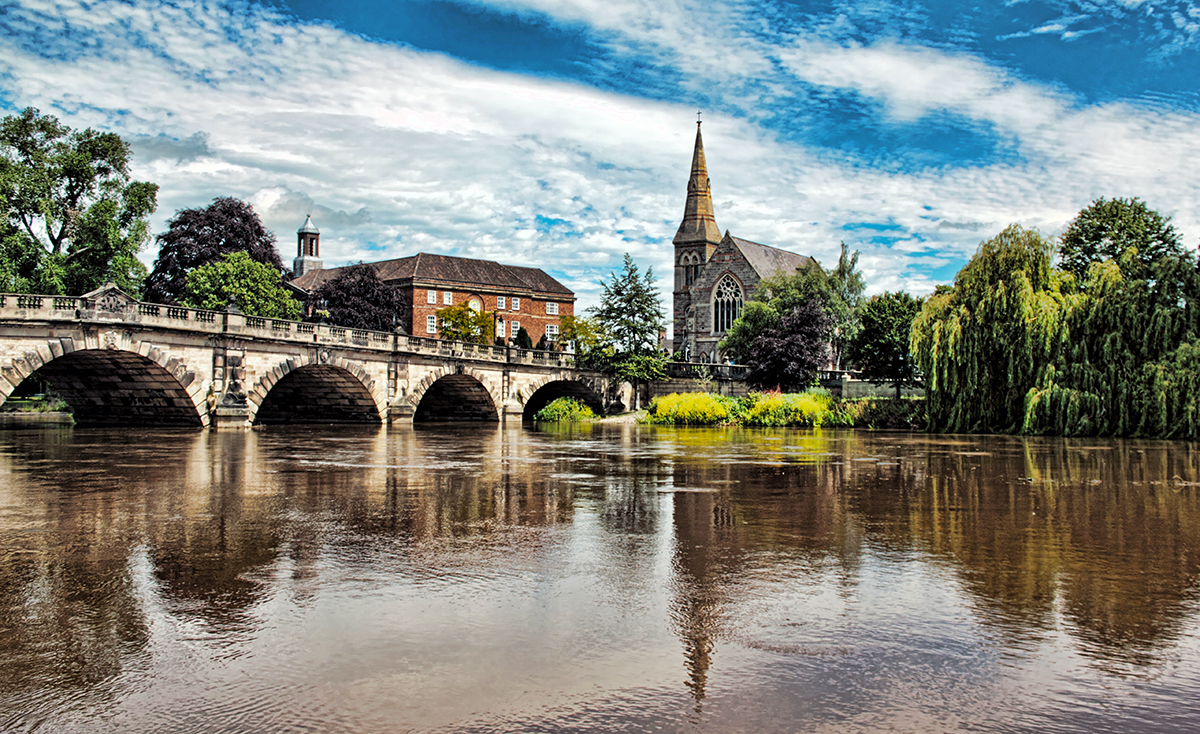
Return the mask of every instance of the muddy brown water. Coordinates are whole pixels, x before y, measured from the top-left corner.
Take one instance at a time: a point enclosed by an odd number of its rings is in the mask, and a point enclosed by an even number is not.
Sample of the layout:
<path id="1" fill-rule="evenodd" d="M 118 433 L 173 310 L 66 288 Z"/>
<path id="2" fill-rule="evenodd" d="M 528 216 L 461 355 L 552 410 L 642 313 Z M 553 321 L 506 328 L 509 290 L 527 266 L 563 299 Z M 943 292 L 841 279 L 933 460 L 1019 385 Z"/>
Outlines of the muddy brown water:
<path id="1" fill-rule="evenodd" d="M 463 425 L 410 428 L 296 427 L 241 431 L 46 428 L 0 431 L 0 732 L 453 732 L 650 731 L 709 732 L 978 731 L 1147 732 L 1200 730 L 1200 447 L 1192 443 L 732 429 L 659 429 L 628 424 L 556 429 Z"/>

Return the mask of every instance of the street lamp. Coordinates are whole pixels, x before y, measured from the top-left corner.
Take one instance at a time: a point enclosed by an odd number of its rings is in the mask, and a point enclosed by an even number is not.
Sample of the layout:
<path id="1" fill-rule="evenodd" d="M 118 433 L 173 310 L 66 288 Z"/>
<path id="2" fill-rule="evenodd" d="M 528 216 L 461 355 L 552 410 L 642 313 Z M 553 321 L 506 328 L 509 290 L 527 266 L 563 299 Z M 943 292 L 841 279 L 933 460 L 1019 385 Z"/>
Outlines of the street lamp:
<path id="1" fill-rule="evenodd" d="M 493 311 L 493 344 L 498 337 L 499 338 L 497 334 L 499 325 L 504 323 L 503 317 L 499 315 L 499 311 Z M 507 337 L 505 337 L 503 346 L 507 346 Z"/>

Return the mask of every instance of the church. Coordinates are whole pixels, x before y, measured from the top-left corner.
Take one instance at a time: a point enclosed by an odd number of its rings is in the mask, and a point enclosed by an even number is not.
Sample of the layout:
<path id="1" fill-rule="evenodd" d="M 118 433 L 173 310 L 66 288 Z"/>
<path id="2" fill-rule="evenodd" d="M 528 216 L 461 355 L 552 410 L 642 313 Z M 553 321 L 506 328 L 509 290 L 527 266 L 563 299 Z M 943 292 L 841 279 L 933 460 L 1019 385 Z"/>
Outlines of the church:
<path id="1" fill-rule="evenodd" d="M 732 236 L 727 230 L 723 237 L 715 219 L 700 127 L 698 123 L 684 215 L 674 238 L 673 347 L 685 361 L 722 362 L 717 346 L 763 279 L 780 272 L 790 274 L 815 262 L 809 257 Z"/>

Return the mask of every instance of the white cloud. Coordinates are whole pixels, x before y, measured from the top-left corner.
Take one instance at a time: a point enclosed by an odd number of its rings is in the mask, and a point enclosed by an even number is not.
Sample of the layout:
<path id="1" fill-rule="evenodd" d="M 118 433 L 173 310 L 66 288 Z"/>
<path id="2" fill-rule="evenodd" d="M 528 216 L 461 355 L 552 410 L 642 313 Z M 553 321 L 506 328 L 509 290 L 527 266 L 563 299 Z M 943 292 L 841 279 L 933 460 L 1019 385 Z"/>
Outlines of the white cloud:
<path id="1" fill-rule="evenodd" d="M 69 125 L 111 128 L 134 142 L 136 175 L 161 184 L 158 228 L 177 208 L 203 206 L 216 196 L 234 195 L 252 201 L 290 259 L 295 230 L 310 212 L 322 230 L 322 257 L 330 264 L 435 251 L 541 267 L 560 275 L 585 306 L 596 301 L 598 280 L 630 252 L 666 282 L 672 267 L 669 241 L 681 216 L 691 150 L 693 107 L 600 91 L 585 86 L 483 69 L 434 53 L 372 42 L 326 25 L 293 23 L 261 9 L 183 3 L 164 5 L 136 1 L 125 3 L 26 2 L 8 13 L 12 24 L 47 40 L 33 47 L 17 37 L 0 37 L 0 71 L 9 100 L 60 115 Z M 933 114 L 949 114 L 993 132 L 1017 153 L 1002 163 L 902 173 L 877 169 L 842 153 L 781 142 L 751 122 L 710 113 L 703 128 L 720 225 L 740 236 L 835 261 L 841 239 L 863 252 L 862 267 L 872 290 L 932 288 L 931 269 L 969 257 L 978 243 L 1014 221 L 1053 233 L 1095 196 L 1138 195 L 1175 219 L 1190 245 L 1200 236 L 1200 176 L 1189 163 L 1200 158 L 1200 121 L 1194 113 L 1150 111 L 1128 103 L 1086 108 L 1061 92 L 1022 80 L 975 57 L 894 42 L 848 46 L 814 35 L 754 33 L 745 6 L 534 0 L 505 7 L 587 25 L 598 39 L 680 69 L 687 85 L 724 90 L 755 119 L 766 112 L 748 85 L 769 83 L 779 96 L 806 84 L 875 99 L 897 119 L 915 125 Z M 894 223 L 891 247 L 843 226 L 861 222 Z M 66 24 L 73 30 L 60 55 L 43 52 Z"/>

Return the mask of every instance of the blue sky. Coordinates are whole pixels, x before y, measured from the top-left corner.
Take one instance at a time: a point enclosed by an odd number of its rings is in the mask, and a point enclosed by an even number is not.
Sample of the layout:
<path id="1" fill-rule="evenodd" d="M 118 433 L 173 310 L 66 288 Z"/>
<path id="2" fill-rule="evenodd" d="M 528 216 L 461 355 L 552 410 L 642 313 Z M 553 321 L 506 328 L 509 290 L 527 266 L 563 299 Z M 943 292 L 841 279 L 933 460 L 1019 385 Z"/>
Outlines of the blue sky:
<path id="1" fill-rule="evenodd" d="M 310 211 L 322 232 L 322 255 L 329 265 L 434 251 L 543 267 L 577 291 L 584 306 L 595 302 L 598 278 L 617 268 L 626 250 L 669 285 L 672 235 L 682 212 L 696 110 L 701 110 L 718 224 L 734 235 L 834 261 L 840 240 L 858 250 L 870 292 L 903 289 L 920 294 L 951 278 L 980 243 L 1014 221 L 1056 236 L 1080 208 L 1099 196 L 1138 196 L 1172 219 L 1190 248 L 1200 239 L 1200 2 L 1103 1 L 1007 3 L 561 0 L 426 1 L 280 0 L 259 3 L 26 1 L 0 2 L 0 101 L 9 113 L 32 105 L 73 125 L 115 130 L 134 144 L 136 175 L 162 185 L 156 229 L 176 210 L 230 194 L 249 200 L 278 235 L 285 259 L 294 255 L 294 232 Z"/>

